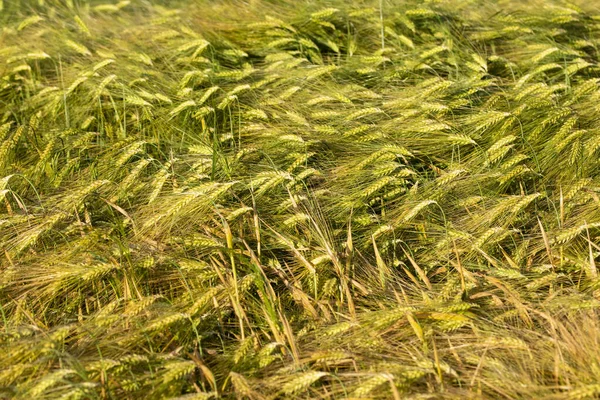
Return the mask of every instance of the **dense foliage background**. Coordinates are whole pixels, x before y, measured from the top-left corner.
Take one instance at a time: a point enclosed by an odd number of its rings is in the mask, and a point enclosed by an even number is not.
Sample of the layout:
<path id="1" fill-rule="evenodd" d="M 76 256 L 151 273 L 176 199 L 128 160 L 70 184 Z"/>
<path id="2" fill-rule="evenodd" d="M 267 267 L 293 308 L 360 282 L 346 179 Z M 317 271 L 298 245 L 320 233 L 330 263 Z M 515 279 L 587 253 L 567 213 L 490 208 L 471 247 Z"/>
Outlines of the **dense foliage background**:
<path id="1" fill-rule="evenodd" d="M 137 0 L 108 3 L 62 0 L 4 1 L 0 24 L 0 398 L 54 399 L 493 398 L 592 398 L 600 395 L 600 283 L 596 264 L 600 249 L 600 92 L 599 87 L 600 3 L 593 1 L 370 0 L 266 1 L 169 1 Z"/>

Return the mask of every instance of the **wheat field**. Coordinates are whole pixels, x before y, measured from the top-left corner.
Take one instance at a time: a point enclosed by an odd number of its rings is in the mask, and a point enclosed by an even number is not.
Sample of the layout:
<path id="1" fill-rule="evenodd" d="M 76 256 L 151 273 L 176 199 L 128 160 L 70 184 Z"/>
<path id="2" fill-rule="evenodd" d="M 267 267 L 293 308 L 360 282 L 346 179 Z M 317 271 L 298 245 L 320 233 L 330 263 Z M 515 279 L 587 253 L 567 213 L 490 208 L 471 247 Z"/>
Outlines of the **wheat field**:
<path id="1" fill-rule="evenodd" d="M 3 0 L 0 9 L 0 399 L 600 399 L 600 133 L 600 2 L 596 0 L 355 0 L 130 0 Z"/>

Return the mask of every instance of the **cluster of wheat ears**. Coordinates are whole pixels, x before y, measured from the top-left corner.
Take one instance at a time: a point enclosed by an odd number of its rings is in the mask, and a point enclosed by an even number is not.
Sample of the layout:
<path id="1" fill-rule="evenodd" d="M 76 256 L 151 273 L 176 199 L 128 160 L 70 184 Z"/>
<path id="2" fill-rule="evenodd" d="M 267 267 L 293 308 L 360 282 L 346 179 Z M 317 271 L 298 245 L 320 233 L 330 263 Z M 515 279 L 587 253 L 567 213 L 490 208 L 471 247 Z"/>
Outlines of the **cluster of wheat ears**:
<path id="1" fill-rule="evenodd" d="M 5 399 L 439 399 L 583 399 L 600 397 L 600 280 L 596 263 L 600 253 L 600 5 L 597 1 L 443 0 L 256 0 L 190 1 L 0 0 L 0 398 Z"/>

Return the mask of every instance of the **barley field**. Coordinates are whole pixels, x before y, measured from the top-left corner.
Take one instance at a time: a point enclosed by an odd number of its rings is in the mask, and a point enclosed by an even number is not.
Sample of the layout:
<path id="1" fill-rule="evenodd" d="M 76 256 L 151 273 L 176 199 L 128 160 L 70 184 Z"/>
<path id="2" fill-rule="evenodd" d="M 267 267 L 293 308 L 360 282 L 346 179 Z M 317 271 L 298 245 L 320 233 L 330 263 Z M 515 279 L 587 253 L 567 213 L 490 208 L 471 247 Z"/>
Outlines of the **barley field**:
<path id="1" fill-rule="evenodd" d="M 600 399 L 600 54 L 600 1 L 522 0 L 114 0 L 3 0 L 0 9 L 0 399 Z"/>

